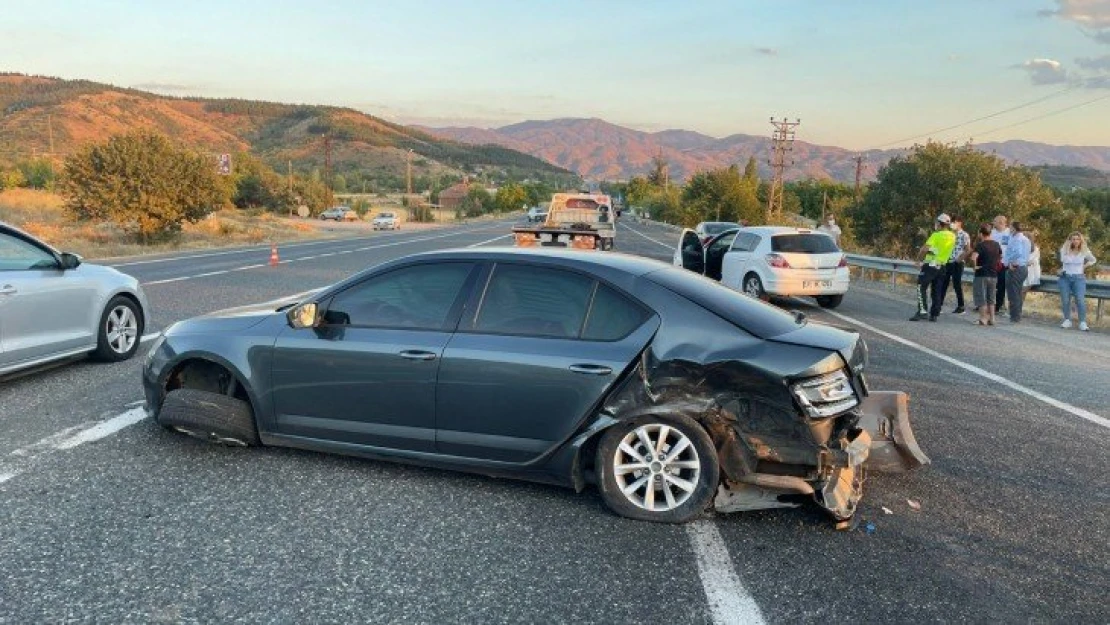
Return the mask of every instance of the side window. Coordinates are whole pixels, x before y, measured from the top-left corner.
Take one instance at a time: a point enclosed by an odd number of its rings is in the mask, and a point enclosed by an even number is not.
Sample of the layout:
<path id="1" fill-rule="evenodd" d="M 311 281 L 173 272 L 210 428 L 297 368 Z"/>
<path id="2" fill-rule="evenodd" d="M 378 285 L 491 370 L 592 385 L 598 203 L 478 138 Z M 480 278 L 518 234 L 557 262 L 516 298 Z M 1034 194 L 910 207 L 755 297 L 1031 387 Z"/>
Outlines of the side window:
<path id="1" fill-rule="evenodd" d="M 20 271 L 42 269 L 53 269 L 59 267 L 53 255 L 35 245 L 14 236 L 4 233 L 0 233 L 0 270 L 10 270 Z"/>
<path id="2" fill-rule="evenodd" d="M 707 254 L 712 255 L 717 255 L 726 253 L 729 249 L 737 235 L 735 234 L 726 234 L 715 240 L 707 251 Z"/>
<path id="3" fill-rule="evenodd" d="M 759 246 L 763 238 L 756 234 L 750 234 L 750 239 L 747 245 L 747 251 L 755 251 Z"/>
<path id="4" fill-rule="evenodd" d="M 498 264 L 495 269 L 486 289 L 474 328 L 478 332 L 564 338 L 576 338 L 581 330 L 595 283 L 593 279 L 565 271 L 524 265 Z"/>
<path id="5" fill-rule="evenodd" d="M 325 325 L 349 325 L 429 330 L 442 330 L 474 265 L 470 263 L 432 263 L 402 268 L 360 283 L 334 296 L 325 315 Z"/>
<path id="6" fill-rule="evenodd" d="M 646 312 L 642 307 L 608 286 L 599 285 L 594 297 L 587 322 L 582 335 L 582 339 L 610 341 L 618 340 L 626 336 L 642 324 L 646 317 Z"/>

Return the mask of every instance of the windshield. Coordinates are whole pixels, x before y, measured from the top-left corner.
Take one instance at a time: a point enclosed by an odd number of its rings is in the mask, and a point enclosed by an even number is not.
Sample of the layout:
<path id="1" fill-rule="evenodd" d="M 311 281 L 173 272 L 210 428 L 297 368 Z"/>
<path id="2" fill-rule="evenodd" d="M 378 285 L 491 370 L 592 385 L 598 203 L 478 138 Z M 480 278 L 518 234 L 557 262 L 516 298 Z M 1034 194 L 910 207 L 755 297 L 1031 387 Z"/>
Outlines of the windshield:
<path id="1" fill-rule="evenodd" d="M 832 238 L 823 234 L 814 234 L 793 234 L 777 235 L 772 237 L 771 246 L 773 252 L 805 254 L 815 254 L 838 253 L 840 249 Z"/>

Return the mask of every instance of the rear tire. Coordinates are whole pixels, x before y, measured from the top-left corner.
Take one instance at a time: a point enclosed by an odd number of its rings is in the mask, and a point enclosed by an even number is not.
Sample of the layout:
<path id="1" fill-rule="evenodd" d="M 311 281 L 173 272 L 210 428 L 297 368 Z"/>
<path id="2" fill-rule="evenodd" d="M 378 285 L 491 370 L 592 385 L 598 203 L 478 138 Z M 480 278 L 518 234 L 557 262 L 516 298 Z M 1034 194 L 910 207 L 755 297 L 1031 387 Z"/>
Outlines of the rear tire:
<path id="1" fill-rule="evenodd" d="M 177 389 L 168 393 L 155 420 L 163 426 L 207 441 L 230 446 L 255 446 L 260 445 L 251 407 L 248 402 L 227 395 L 192 389 Z"/>
<path id="2" fill-rule="evenodd" d="M 131 358 L 138 349 L 144 327 L 142 312 L 134 300 L 123 296 L 117 296 L 110 300 L 102 313 L 97 332 L 97 346 L 94 355 L 97 359 L 108 362 L 118 362 Z"/>
<path id="3" fill-rule="evenodd" d="M 817 296 L 815 297 L 816 301 L 820 307 L 828 309 L 833 309 L 839 306 L 843 299 L 843 294 L 839 295 L 831 295 Z"/>
<path id="4" fill-rule="evenodd" d="M 743 292 L 750 297 L 757 299 L 766 299 L 766 294 L 760 278 L 756 273 L 750 273 L 745 276 L 743 283 Z"/>
<path id="5" fill-rule="evenodd" d="M 638 520 L 668 523 L 682 523 L 692 520 L 704 512 L 715 494 L 719 479 L 719 467 L 717 453 L 707 432 L 696 422 L 685 416 L 674 415 L 666 417 L 646 416 L 612 426 L 603 435 L 599 443 L 595 463 L 598 475 L 598 488 L 607 506 L 616 514 Z"/>

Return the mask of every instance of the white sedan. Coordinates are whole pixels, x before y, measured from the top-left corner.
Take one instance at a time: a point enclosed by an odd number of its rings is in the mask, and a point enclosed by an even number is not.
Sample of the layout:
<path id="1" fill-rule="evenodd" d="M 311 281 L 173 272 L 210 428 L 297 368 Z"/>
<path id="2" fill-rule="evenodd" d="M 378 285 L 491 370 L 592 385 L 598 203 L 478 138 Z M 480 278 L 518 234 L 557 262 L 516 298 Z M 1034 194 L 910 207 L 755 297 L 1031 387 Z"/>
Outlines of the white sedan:
<path id="1" fill-rule="evenodd" d="M 674 264 L 704 275 L 753 297 L 762 298 L 768 295 L 783 296 L 813 296 L 823 308 L 837 308 L 848 289 L 850 280 L 846 257 L 831 236 L 815 230 L 789 227 L 760 226 L 735 229 L 719 234 L 704 243 L 694 230 L 684 230 L 674 255 Z"/>

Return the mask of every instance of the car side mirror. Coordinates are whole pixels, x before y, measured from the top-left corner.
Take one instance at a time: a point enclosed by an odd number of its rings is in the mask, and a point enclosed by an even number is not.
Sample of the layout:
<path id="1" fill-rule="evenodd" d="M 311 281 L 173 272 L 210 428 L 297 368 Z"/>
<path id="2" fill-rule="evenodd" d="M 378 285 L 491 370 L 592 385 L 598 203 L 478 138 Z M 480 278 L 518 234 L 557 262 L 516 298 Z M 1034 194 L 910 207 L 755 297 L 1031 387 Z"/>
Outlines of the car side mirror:
<path id="1" fill-rule="evenodd" d="M 295 329 L 303 329 L 316 327 L 318 320 L 318 305 L 314 302 L 308 302 L 299 305 L 290 310 L 287 314 L 288 324 Z"/>
<path id="2" fill-rule="evenodd" d="M 60 266 L 62 270 L 72 270 L 78 268 L 82 261 L 82 257 L 78 255 L 66 252 L 63 252 L 60 256 Z"/>

